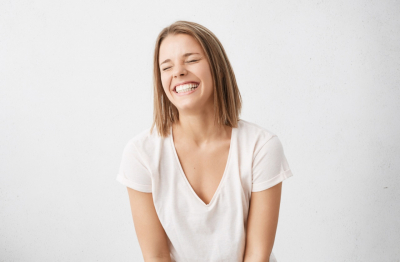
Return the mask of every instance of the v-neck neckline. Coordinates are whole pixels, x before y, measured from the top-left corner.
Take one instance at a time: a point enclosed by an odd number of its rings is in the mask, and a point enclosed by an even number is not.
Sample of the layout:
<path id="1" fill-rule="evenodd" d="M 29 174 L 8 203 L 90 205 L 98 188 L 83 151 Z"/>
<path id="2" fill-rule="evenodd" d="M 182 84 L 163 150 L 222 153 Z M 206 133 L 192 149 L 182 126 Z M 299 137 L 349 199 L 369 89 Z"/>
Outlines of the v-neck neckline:
<path id="1" fill-rule="evenodd" d="M 177 153 L 174 143 L 173 135 L 172 130 L 172 125 L 171 123 L 170 130 L 170 140 L 173 151 L 176 159 L 177 165 L 178 165 L 180 170 L 180 174 L 182 175 L 185 182 L 195 197 L 203 206 L 208 207 L 212 205 L 216 200 L 223 185 L 227 175 L 227 171 L 230 165 L 230 161 L 233 149 L 234 143 L 235 140 L 236 142 L 236 128 L 232 127 L 230 143 L 230 145 L 227 159 L 223 174 L 218 186 L 212 198 L 208 204 L 207 204 L 199 197 L 190 184 L 184 172 Z"/>

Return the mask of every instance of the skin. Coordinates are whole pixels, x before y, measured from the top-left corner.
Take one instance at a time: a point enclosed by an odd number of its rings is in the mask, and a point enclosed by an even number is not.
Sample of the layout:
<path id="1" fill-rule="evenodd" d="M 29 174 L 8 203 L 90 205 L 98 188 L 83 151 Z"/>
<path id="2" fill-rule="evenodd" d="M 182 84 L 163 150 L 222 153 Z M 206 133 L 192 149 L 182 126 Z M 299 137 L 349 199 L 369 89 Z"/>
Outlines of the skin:
<path id="1" fill-rule="evenodd" d="M 213 83 L 209 63 L 200 45 L 193 37 L 183 34 L 171 35 L 164 39 L 160 46 L 159 61 L 162 86 L 168 98 L 178 108 L 180 121 L 173 124 L 173 139 L 180 163 L 187 178 L 194 191 L 204 204 L 208 204 L 214 195 L 222 177 L 226 165 L 230 144 L 232 128 L 227 126 L 219 127 L 214 124 L 213 93 Z M 268 261 L 274 242 L 278 219 L 281 191 L 281 183 L 262 192 L 252 192 L 248 221 L 246 240 L 246 246 L 244 258 L 244 262 Z M 128 188 L 131 210 L 137 236 L 145 261 L 170 261 L 170 252 L 168 246 L 168 238 L 157 216 L 153 202 L 151 193 L 144 193 Z M 192 94 L 180 96 L 173 91 L 175 85 L 185 81 L 195 81 L 200 83 L 199 87 Z M 187 56 L 186 53 L 196 53 Z"/>
<path id="2" fill-rule="evenodd" d="M 264 262 L 269 260 L 274 243 L 277 228 L 281 198 L 282 182 L 274 186 L 259 192 L 252 192 L 251 197 L 248 220 L 246 240 L 246 245 L 244 257 L 244 262 Z"/>
<path id="3" fill-rule="evenodd" d="M 200 199 L 206 204 L 210 202 L 214 194 L 217 189 L 225 168 L 228 156 L 230 144 L 232 128 L 228 126 L 220 127 L 214 124 L 213 93 L 214 95 L 212 77 L 208 61 L 200 45 L 193 37 L 183 34 L 179 34 L 166 37 L 160 47 L 160 59 L 161 79 L 164 90 L 168 98 L 177 108 L 179 112 L 180 121 L 173 124 L 173 137 L 176 150 L 183 170 L 191 186 Z M 195 81 L 200 83 L 195 92 L 187 95 L 181 96 L 177 94 L 173 90 L 176 85 L 186 81 Z M 189 56 L 184 56 L 188 53 L 195 53 Z"/>
<path id="4" fill-rule="evenodd" d="M 163 41 L 160 47 L 161 81 L 165 92 L 170 101 L 176 106 L 179 112 L 180 122 L 173 125 L 173 132 L 178 137 L 174 141 L 180 140 L 198 147 L 211 144 L 230 137 L 231 131 L 231 127 L 225 127 L 221 129 L 214 125 L 213 92 L 213 88 L 212 77 L 208 61 L 199 43 L 193 37 L 183 34 L 169 36 Z M 195 92 L 189 95 L 179 96 L 173 91 L 175 85 L 185 81 L 193 81 L 200 82 L 200 85 Z M 185 53 L 199 53 L 185 57 Z M 163 62 L 168 59 L 170 60 L 164 64 Z"/>

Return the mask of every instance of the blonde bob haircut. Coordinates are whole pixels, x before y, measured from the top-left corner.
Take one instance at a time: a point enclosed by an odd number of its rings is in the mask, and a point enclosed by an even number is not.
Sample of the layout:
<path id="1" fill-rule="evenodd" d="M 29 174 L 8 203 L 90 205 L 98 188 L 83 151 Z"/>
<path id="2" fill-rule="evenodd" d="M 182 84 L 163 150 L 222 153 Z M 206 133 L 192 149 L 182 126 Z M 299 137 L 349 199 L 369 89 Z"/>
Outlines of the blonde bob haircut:
<path id="1" fill-rule="evenodd" d="M 154 90 L 154 104 L 153 121 L 150 133 L 156 125 L 159 136 L 166 137 L 169 135 L 171 126 L 175 121 L 179 121 L 179 113 L 177 108 L 171 103 L 166 95 L 162 85 L 160 68 L 159 63 L 159 52 L 162 41 L 169 35 L 186 34 L 192 36 L 201 46 L 209 64 L 213 81 L 214 91 L 214 124 L 236 127 L 241 112 L 242 100 L 233 70 L 223 47 L 219 40 L 210 30 L 199 24 L 187 21 L 177 21 L 172 24 L 161 31 L 156 40 L 154 55 L 153 82 Z"/>

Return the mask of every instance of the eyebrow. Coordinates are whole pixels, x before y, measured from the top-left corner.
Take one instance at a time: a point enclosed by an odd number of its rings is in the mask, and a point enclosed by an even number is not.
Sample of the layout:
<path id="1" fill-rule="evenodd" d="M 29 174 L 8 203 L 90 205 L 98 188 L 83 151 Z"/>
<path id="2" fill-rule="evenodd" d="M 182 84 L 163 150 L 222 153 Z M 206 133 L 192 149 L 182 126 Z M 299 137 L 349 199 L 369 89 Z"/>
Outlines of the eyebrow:
<path id="1" fill-rule="evenodd" d="M 198 53 L 186 53 L 182 56 L 185 57 L 187 57 L 194 54 L 200 54 Z M 172 61 L 169 59 L 167 59 L 161 63 L 160 66 L 165 63 L 168 62 Z"/>

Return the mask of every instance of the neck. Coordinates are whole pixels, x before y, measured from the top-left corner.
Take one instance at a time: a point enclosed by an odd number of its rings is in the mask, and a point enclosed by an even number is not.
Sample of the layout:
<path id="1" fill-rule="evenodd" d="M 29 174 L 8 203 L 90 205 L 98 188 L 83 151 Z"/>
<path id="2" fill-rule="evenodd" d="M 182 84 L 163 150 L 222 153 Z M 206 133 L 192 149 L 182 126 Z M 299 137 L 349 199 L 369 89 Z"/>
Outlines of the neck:
<path id="1" fill-rule="evenodd" d="M 214 124 L 214 114 L 203 114 L 205 112 L 197 114 L 180 114 L 179 116 L 180 120 L 172 125 L 174 139 L 177 138 L 181 141 L 194 143 L 198 145 L 202 145 L 211 143 L 216 140 L 230 138 L 231 134 L 231 127 L 223 125 L 221 127 L 218 123 Z"/>

